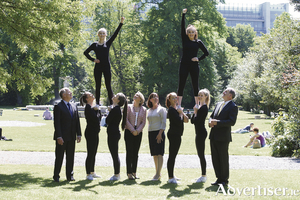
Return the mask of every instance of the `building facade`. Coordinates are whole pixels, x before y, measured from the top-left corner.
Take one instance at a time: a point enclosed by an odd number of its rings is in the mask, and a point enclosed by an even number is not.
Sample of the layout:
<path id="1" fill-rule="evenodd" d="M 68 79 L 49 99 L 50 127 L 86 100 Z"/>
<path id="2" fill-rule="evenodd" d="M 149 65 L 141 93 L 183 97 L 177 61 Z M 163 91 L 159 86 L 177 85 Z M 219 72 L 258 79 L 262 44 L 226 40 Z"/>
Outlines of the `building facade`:
<path id="1" fill-rule="evenodd" d="M 238 24 L 246 24 L 244 25 L 250 24 L 254 29 L 259 37 L 263 33 L 269 33 L 270 29 L 273 28 L 273 23 L 278 15 L 284 12 L 289 12 L 289 3 L 275 4 L 270 4 L 270 2 L 266 2 L 261 4 L 256 5 L 246 4 L 221 4 L 217 5 L 217 10 L 222 14 L 226 21 L 226 26 L 234 27 Z"/>

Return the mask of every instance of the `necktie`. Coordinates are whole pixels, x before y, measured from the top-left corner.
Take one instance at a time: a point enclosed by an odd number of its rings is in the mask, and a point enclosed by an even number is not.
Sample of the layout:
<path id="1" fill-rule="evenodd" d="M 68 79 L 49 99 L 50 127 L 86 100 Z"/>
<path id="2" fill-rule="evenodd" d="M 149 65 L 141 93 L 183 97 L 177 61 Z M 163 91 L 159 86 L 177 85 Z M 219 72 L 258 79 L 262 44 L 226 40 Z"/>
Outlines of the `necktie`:
<path id="1" fill-rule="evenodd" d="M 72 118 L 73 116 L 73 115 L 70 105 L 70 103 L 67 103 L 69 111 L 71 115 Z"/>
<path id="2" fill-rule="evenodd" d="M 225 104 L 225 102 L 223 102 L 223 103 L 220 107 L 219 112 L 218 110 L 218 115 L 219 115 Z"/>

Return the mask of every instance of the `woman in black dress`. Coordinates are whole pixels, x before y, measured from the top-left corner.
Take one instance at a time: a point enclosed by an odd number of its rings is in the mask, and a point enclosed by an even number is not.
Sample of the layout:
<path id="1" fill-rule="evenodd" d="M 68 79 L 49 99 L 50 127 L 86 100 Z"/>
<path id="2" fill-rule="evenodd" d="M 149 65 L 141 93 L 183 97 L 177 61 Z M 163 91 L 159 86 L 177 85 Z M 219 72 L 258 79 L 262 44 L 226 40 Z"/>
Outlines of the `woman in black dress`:
<path id="1" fill-rule="evenodd" d="M 169 140 L 169 157 L 167 162 L 167 166 L 169 178 L 168 183 L 172 183 L 177 184 L 177 179 L 174 175 L 174 171 L 175 159 L 178 153 L 181 143 L 181 137 L 183 133 L 184 128 L 183 123 L 187 123 L 188 121 L 188 117 L 186 116 L 181 108 L 176 109 L 177 99 L 177 94 L 173 92 L 167 95 L 166 100 L 166 106 L 168 109 L 168 114 L 170 123 L 169 124 L 169 129 L 167 133 L 167 136 Z"/>
<path id="2" fill-rule="evenodd" d="M 107 130 L 108 137 L 107 138 L 108 146 L 113 160 L 114 170 L 114 174 L 110 179 L 111 181 L 115 181 L 120 179 L 120 161 L 118 153 L 118 144 L 121 134 L 119 129 L 119 125 L 122 118 L 122 130 L 126 129 L 125 128 L 127 115 L 127 101 L 126 96 L 122 93 L 117 93 L 117 94 L 113 96 L 112 100 L 113 104 L 113 107 L 106 118 Z M 123 113 L 123 118 L 122 115 L 121 106 L 123 106 L 124 104 Z"/>
<path id="3" fill-rule="evenodd" d="M 90 60 L 94 62 L 95 62 L 94 73 L 94 77 L 96 84 L 96 104 L 100 106 L 100 94 L 101 86 L 102 72 L 103 74 L 105 79 L 105 83 L 108 94 L 109 102 L 110 100 L 110 105 L 112 105 L 113 92 L 111 88 L 111 69 L 109 57 L 109 53 L 110 47 L 117 36 L 122 26 L 125 19 L 123 16 L 120 23 L 118 27 L 112 36 L 107 40 L 106 39 L 107 34 L 107 30 L 104 28 L 99 29 L 98 33 L 99 41 L 92 44 L 84 51 L 84 55 Z M 94 51 L 96 55 L 96 59 L 91 57 L 89 54 L 92 50 Z"/>
<path id="4" fill-rule="evenodd" d="M 198 39 L 198 34 L 196 28 L 192 25 L 188 25 L 187 29 L 185 29 L 185 15 L 187 11 L 187 9 L 183 9 L 181 28 L 182 45 L 183 49 L 183 54 L 181 60 L 179 72 L 179 84 L 177 93 L 178 95 L 178 107 L 181 107 L 181 103 L 183 94 L 183 92 L 188 75 L 189 75 L 190 73 L 192 82 L 194 94 L 196 105 L 198 105 L 198 102 L 197 97 L 199 89 L 198 85 L 199 73 L 199 61 L 203 60 L 205 57 L 209 55 L 209 54 L 205 46 L 202 41 Z M 204 54 L 200 57 L 198 59 L 197 55 L 199 48 Z"/>
<path id="5" fill-rule="evenodd" d="M 194 124 L 195 128 L 196 135 L 195 140 L 197 151 L 198 156 L 200 160 L 202 175 L 201 177 L 197 179 L 196 183 L 202 182 L 206 182 L 207 179 L 206 174 L 206 170 L 205 149 L 205 141 L 207 136 L 207 132 L 205 126 L 205 120 L 207 116 L 208 112 L 208 109 L 210 101 L 210 94 L 209 90 L 205 89 L 203 89 L 199 91 L 198 95 L 198 99 L 200 103 L 200 105 L 194 107 L 194 114 L 193 114 L 191 119 L 191 123 Z"/>
<path id="6" fill-rule="evenodd" d="M 93 178 L 98 178 L 102 177 L 96 174 L 94 169 L 95 165 L 95 159 L 97 152 L 99 141 L 100 124 L 101 118 L 101 113 L 98 109 L 98 107 L 91 107 L 93 106 L 94 98 L 95 100 L 94 95 L 89 92 L 85 92 L 82 96 L 81 95 L 80 102 L 83 107 L 85 104 L 85 110 L 84 112 L 87 124 L 86 127 L 85 131 L 85 135 L 87 147 L 87 156 L 85 164 L 87 176 L 86 179 L 89 180 L 93 180 Z"/>

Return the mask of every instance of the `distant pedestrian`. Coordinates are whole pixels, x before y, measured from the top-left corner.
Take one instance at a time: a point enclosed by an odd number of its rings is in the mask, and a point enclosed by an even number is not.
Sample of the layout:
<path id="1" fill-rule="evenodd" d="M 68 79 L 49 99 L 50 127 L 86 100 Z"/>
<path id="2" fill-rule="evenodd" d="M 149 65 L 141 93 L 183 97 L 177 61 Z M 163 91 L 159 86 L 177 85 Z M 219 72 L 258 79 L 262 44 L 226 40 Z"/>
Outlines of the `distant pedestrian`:
<path id="1" fill-rule="evenodd" d="M 52 115 L 50 111 L 49 112 L 49 107 L 46 107 L 46 109 L 44 113 L 43 114 L 43 118 L 46 120 L 52 120 Z"/>

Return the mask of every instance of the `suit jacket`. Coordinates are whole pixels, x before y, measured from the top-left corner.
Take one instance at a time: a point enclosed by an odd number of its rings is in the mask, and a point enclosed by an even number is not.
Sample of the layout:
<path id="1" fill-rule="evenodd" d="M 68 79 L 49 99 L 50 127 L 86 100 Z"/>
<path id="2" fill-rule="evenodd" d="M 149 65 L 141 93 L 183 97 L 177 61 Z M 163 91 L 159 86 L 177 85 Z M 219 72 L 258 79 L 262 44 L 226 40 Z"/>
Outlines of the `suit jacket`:
<path id="1" fill-rule="evenodd" d="M 54 106 L 54 127 L 55 131 L 54 132 L 54 138 L 53 138 L 55 141 L 58 137 L 62 137 L 64 141 L 69 141 L 76 140 L 77 136 L 81 136 L 81 131 L 79 118 L 77 106 L 69 101 L 70 105 L 70 106 L 72 110 L 73 116 L 72 118 L 68 108 L 62 99 L 61 102 Z"/>
<path id="2" fill-rule="evenodd" d="M 132 132 L 135 130 L 134 127 L 136 115 L 134 111 L 134 107 L 133 104 L 129 104 L 128 106 L 127 113 L 127 119 L 125 128 Z M 141 106 L 138 114 L 137 123 L 137 129 L 138 133 L 142 132 L 143 129 L 145 125 L 146 121 L 146 115 L 147 111 L 145 107 Z"/>
<path id="3" fill-rule="evenodd" d="M 233 127 L 236 122 L 238 112 L 238 108 L 234 102 L 230 101 L 223 108 L 219 114 L 218 113 L 219 110 L 223 102 L 219 102 L 212 113 L 210 117 L 211 119 L 215 119 L 220 120 L 217 124 L 217 125 L 212 128 L 210 134 L 209 139 L 212 139 L 217 141 L 226 142 L 230 142 L 232 141 L 231 132 L 231 127 L 232 125 Z"/>

